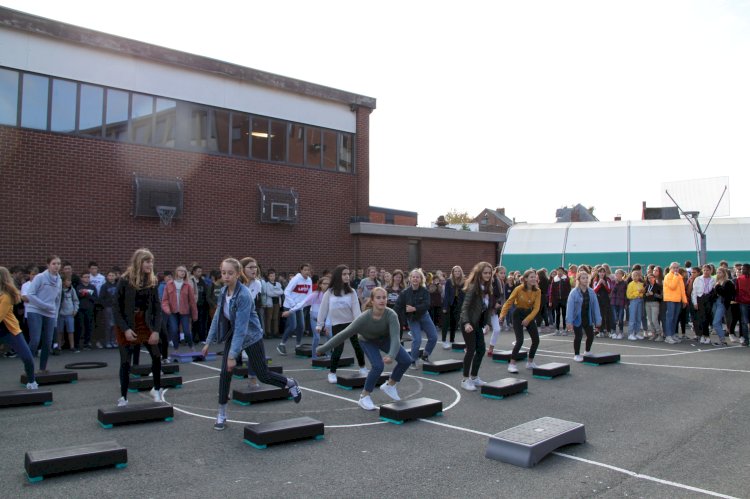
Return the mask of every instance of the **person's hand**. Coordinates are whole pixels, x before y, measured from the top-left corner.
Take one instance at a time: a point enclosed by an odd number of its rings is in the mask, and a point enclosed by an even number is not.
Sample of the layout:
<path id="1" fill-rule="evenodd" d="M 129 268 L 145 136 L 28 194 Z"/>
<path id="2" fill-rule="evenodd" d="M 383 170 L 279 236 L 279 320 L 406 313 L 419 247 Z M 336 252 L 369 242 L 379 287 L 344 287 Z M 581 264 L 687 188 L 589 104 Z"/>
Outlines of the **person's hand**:
<path id="1" fill-rule="evenodd" d="M 229 358 L 227 360 L 227 372 L 232 372 L 237 363 L 235 359 Z"/>
<path id="2" fill-rule="evenodd" d="M 201 350 L 202 356 L 205 357 L 207 356 L 209 348 L 209 345 L 207 344 L 203 346 Z"/>
<path id="3" fill-rule="evenodd" d="M 464 327 L 464 331 L 467 333 L 472 333 L 473 331 L 473 327 L 471 324 L 467 323 Z"/>
<path id="4" fill-rule="evenodd" d="M 127 329 L 124 334 L 127 341 L 132 342 L 136 341 L 137 340 L 137 336 L 132 329 Z"/>
<path id="5" fill-rule="evenodd" d="M 448 312 L 448 310 L 447 309 L 443 309 L 442 312 L 443 314 L 447 314 Z"/>
<path id="6" fill-rule="evenodd" d="M 522 326 L 528 326 L 529 322 L 530 322 L 529 319 L 524 319 L 522 322 Z"/>
<path id="7" fill-rule="evenodd" d="M 383 362 L 386 364 L 391 364 L 393 360 L 390 356 L 384 356 L 383 358 Z"/>
<path id="8" fill-rule="evenodd" d="M 148 341 L 147 341 L 149 345 L 157 345 L 159 342 L 159 336 L 158 332 L 153 332 L 153 330 L 151 334 L 149 337 Z"/>
<path id="9" fill-rule="evenodd" d="M 405 308 L 407 313 L 412 313 L 416 311 L 416 309 L 415 307 L 411 305 L 407 305 Z"/>
<path id="10" fill-rule="evenodd" d="M 700 309 L 699 308 L 697 304 L 695 305 L 694 306 L 695 311 L 696 310 Z"/>
<path id="11" fill-rule="evenodd" d="M 483 334 L 485 335 L 489 333 L 490 329 L 490 327 L 486 325 L 485 325 L 483 329 Z"/>
<path id="12" fill-rule="evenodd" d="M 552 308 L 550 307 L 552 307 L 552 302 L 548 302 L 548 307 Z"/>
<path id="13" fill-rule="evenodd" d="M 568 332 L 573 332 L 574 329 L 572 324 L 568 324 L 566 328 Z"/>
<path id="14" fill-rule="evenodd" d="M 288 311 L 284 311 L 283 313 L 282 311 L 281 317 L 286 318 L 290 315 L 290 312 Z"/>

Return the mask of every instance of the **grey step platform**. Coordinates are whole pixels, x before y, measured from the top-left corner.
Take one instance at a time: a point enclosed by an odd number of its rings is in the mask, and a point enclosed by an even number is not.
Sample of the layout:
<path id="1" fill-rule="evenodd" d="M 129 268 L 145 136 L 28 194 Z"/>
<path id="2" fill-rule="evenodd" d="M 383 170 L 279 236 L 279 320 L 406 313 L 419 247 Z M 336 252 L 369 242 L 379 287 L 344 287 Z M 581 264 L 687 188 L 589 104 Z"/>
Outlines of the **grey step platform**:
<path id="1" fill-rule="evenodd" d="M 424 397 L 413 399 L 403 400 L 386 404 L 380 406 L 379 415 L 381 420 L 397 424 L 401 424 L 405 421 L 415 419 L 431 417 L 437 415 L 442 415 L 443 406 L 441 401 Z"/>
<path id="2" fill-rule="evenodd" d="M 466 347 L 465 343 L 463 342 L 453 342 L 451 347 L 453 351 L 464 351 Z"/>
<path id="3" fill-rule="evenodd" d="M 497 399 L 502 399 L 508 396 L 526 392 L 528 388 L 528 382 L 525 380 L 517 378 L 506 378 L 490 382 L 489 382 L 482 386 L 481 387 L 480 392 L 483 397 Z"/>
<path id="4" fill-rule="evenodd" d="M 129 392 L 134 392 L 153 389 L 154 387 L 154 382 L 152 377 L 142 377 L 140 378 L 134 378 L 129 380 Z M 182 388 L 182 377 L 179 375 L 163 375 L 160 380 L 161 382 L 161 388 Z"/>
<path id="5" fill-rule="evenodd" d="M 463 369 L 463 361 L 456 359 L 448 359 L 442 360 L 428 362 L 424 362 L 422 365 L 423 372 L 429 374 L 438 374 L 461 370 Z"/>
<path id="6" fill-rule="evenodd" d="M 291 399 L 289 392 L 286 388 L 281 388 L 269 385 L 260 384 L 255 387 L 246 387 L 234 389 L 232 393 L 232 401 L 237 404 L 242 405 L 248 405 L 256 403 L 276 400 Z"/>
<path id="7" fill-rule="evenodd" d="M 0 392 L 0 408 L 9 407 L 31 405 L 43 405 L 47 406 L 52 404 L 53 400 L 52 392 L 47 390 L 25 390 L 16 390 Z"/>
<path id="8" fill-rule="evenodd" d="M 360 388 L 364 387 L 367 376 L 360 375 L 359 372 L 337 372 L 337 386 L 344 389 L 351 390 L 355 388 Z M 381 373 L 376 382 L 376 387 L 384 383 L 388 380 L 390 373 Z"/>
<path id="9" fill-rule="evenodd" d="M 583 424 L 548 417 L 544 417 L 506 430 L 490 437 L 485 457 L 526 468 L 532 467 L 548 454 L 561 446 L 577 443 L 582 443 L 586 441 L 585 429 Z"/>
<path id="10" fill-rule="evenodd" d="M 189 363 L 194 361 L 198 362 L 205 361 L 211 361 L 216 359 L 216 353 L 208 352 L 204 357 L 201 351 L 193 351 L 189 352 L 174 352 L 170 355 L 170 359 L 179 363 Z"/>
<path id="11" fill-rule="evenodd" d="M 493 352 L 492 358 L 494 362 L 507 363 L 511 360 L 512 356 L 512 350 L 506 350 L 500 351 Z M 528 351 L 519 351 L 514 360 L 522 360 L 526 359 L 528 355 Z"/>
<path id="12" fill-rule="evenodd" d="M 301 357 L 312 357 L 312 345 L 310 344 L 301 344 L 303 345 L 296 346 L 295 349 L 295 355 Z"/>
<path id="13" fill-rule="evenodd" d="M 620 354 L 604 352 L 605 353 L 589 353 L 583 355 L 583 363 L 591 365 L 600 365 L 614 363 L 619 363 L 621 358 Z"/>
<path id="14" fill-rule="evenodd" d="M 301 417 L 267 423 L 263 423 L 255 425 L 246 425 L 244 428 L 244 442 L 251 446 L 259 449 L 263 449 L 272 444 L 311 438 L 318 440 L 324 438 L 324 424 L 320 421 L 307 417 Z"/>
<path id="15" fill-rule="evenodd" d="M 331 358 L 320 358 L 318 359 L 312 359 L 312 367 L 316 369 L 330 369 L 331 365 Z M 338 365 L 340 368 L 352 366 L 354 363 L 354 357 L 346 357 L 342 356 L 339 360 Z"/>
<path id="16" fill-rule="evenodd" d="M 149 376 L 151 373 L 151 363 L 147 364 L 132 366 L 130 370 L 130 374 L 137 376 Z M 161 364 L 161 372 L 164 374 L 174 374 L 179 373 L 179 364 L 173 363 L 168 364 Z"/>
<path id="17" fill-rule="evenodd" d="M 62 448 L 25 452 L 25 468 L 28 480 L 33 483 L 40 481 L 46 476 L 76 471 L 112 466 L 123 468 L 127 466 L 127 449 L 114 441 L 96 443 Z"/>
<path id="18" fill-rule="evenodd" d="M 51 371 L 45 374 L 35 373 L 35 380 L 40 386 L 45 385 L 68 383 L 76 383 L 78 379 L 78 373 L 75 371 Z M 24 385 L 28 384 L 28 378 L 24 372 L 20 377 L 20 383 Z"/>
<path id="19" fill-rule="evenodd" d="M 551 379 L 558 376 L 570 373 L 570 365 L 565 363 L 548 363 L 540 365 L 532 370 L 533 375 L 535 378 L 546 379 Z"/>
<path id="20" fill-rule="evenodd" d="M 115 425 L 140 423 L 145 422 L 161 420 L 166 421 L 172 421 L 174 416 L 173 408 L 170 404 L 163 402 L 150 402 L 146 403 L 130 404 L 123 407 L 114 406 L 98 409 L 98 420 L 100 425 L 104 428 L 111 428 Z"/>
<path id="21" fill-rule="evenodd" d="M 249 373 L 247 366 L 240 366 L 234 368 L 232 372 L 233 377 L 240 379 L 241 378 L 249 378 Z M 283 366 L 268 366 L 268 370 L 275 373 L 279 374 L 283 374 Z"/>

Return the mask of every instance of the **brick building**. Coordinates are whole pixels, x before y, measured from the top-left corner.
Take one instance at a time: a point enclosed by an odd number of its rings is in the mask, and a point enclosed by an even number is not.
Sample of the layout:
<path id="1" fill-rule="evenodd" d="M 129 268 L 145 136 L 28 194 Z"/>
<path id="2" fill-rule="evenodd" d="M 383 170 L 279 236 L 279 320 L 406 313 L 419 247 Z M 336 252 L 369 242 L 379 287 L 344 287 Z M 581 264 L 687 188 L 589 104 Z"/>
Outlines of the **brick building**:
<path id="1" fill-rule="evenodd" d="M 459 254 L 469 262 L 497 254 L 497 241 L 459 241 L 434 238 L 428 234 L 394 236 L 361 229 L 365 221 L 382 215 L 384 223 L 416 225 L 416 214 L 369 207 L 369 116 L 376 106 L 376 99 L 58 22 L 0 7 L 0 171 L 4 186 L 3 236 L 0 240 L 0 265 L 41 263 L 48 254 L 58 254 L 79 269 L 93 258 L 104 268 L 125 264 L 133 249 L 146 246 L 154 252 L 158 269 L 170 269 L 179 263 L 200 262 L 208 269 L 216 268 L 222 256 L 254 256 L 264 265 L 291 271 L 302 261 L 310 261 L 316 269 L 332 268 L 339 263 L 409 267 L 409 263 L 446 268 Z M 174 206 L 176 215 L 168 227 L 161 224 L 157 206 Z"/>

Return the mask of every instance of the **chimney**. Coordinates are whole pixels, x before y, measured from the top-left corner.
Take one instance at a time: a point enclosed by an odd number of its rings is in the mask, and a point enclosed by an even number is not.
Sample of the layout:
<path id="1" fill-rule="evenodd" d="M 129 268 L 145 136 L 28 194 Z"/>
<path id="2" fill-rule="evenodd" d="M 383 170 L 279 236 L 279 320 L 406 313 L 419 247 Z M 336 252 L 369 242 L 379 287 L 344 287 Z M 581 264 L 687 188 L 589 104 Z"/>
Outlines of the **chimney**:
<path id="1" fill-rule="evenodd" d="M 505 215 L 505 209 L 503 208 L 497 208 L 496 210 L 499 214 L 504 215 Z"/>
<path id="2" fill-rule="evenodd" d="M 622 219 L 623 218 L 619 215 L 618 215 L 614 217 L 614 221 L 621 221 Z"/>

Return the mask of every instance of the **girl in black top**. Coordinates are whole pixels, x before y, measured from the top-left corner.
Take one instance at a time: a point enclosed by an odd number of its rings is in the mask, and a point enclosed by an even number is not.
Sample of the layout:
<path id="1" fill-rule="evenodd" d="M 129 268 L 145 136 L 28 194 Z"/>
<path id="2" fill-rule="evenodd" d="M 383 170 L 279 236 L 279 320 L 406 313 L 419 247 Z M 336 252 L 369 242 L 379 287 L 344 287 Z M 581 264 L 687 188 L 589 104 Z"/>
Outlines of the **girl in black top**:
<path id="1" fill-rule="evenodd" d="M 460 321 L 466 347 L 463 362 L 463 380 L 460 387 L 472 392 L 486 383 L 477 376 L 486 350 L 484 336 L 489 330 L 495 302 L 492 283 L 493 273 L 493 268 L 488 262 L 479 262 L 474 267 L 468 278 L 464 287 L 465 295 L 461 310 Z"/>

